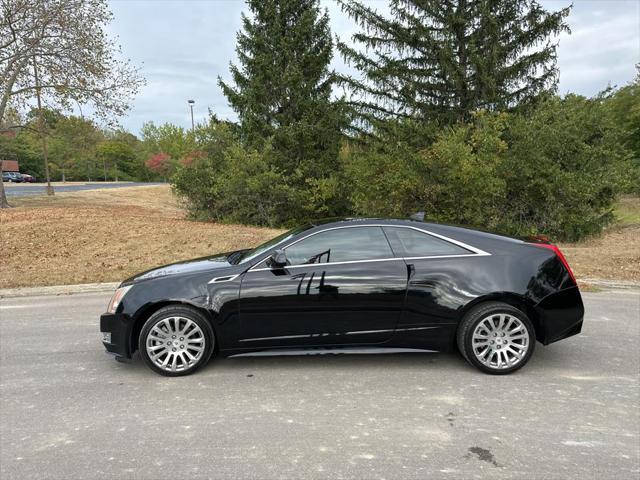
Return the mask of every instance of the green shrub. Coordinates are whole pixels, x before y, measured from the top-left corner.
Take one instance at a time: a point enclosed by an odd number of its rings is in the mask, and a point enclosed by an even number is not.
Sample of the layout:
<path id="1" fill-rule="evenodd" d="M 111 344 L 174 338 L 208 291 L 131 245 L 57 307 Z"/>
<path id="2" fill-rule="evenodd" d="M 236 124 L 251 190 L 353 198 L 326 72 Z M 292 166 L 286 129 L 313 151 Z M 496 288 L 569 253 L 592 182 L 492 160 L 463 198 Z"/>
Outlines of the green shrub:
<path id="1" fill-rule="evenodd" d="M 470 123 L 457 125 L 434 133 L 434 127 L 410 121 L 390 121 L 372 136 L 345 141 L 339 154 L 332 152 L 325 159 L 306 159 L 298 165 L 283 162 L 283 150 L 267 142 L 257 150 L 244 146 L 226 123 L 211 124 L 198 133 L 198 152 L 189 156 L 173 177 L 174 190 L 183 197 L 191 214 L 197 218 L 272 226 L 290 226 L 315 218 L 346 215 L 405 217 L 415 211 L 425 211 L 427 218 L 440 222 L 477 226 L 515 235 L 546 234 L 560 240 L 575 240 L 601 231 L 612 219 L 613 202 L 633 178 L 640 178 L 640 172 L 624 142 L 626 132 L 612 114 L 604 96 L 591 99 L 570 95 L 563 99 L 551 98 L 525 113 L 476 113 Z"/>
<path id="2" fill-rule="evenodd" d="M 545 233 L 560 239 L 574 240 L 599 232 L 612 221 L 613 204 L 633 166 L 621 139 L 622 132 L 607 113 L 601 98 L 589 99 L 572 94 L 562 99 L 550 99 L 526 116 L 511 116 L 506 137 L 509 147 L 501 174 L 508 186 L 505 213 L 505 226 L 515 234 Z"/>
<path id="3" fill-rule="evenodd" d="M 367 215 L 402 216 L 421 210 L 425 211 L 428 217 L 436 221 L 471 224 L 482 223 L 488 226 L 494 226 L 500 217 L 500 209 L 505 193 L 504 182 L 495 175 L 507 147 L 500 136 L 504 127 L 504 116 L 480 113 L 473 125 L 464 125 L 444 130 L 428 148 L 418 151 L 407 142 L 398 142 L 383 138 L 373 146 L 355 148 L 347 164 L 348 176 L 352 182 L 351 199 L 355 213 Z M 431 130 L 429 126 L 425 126 L 425 135 L 429 135 Z"/>
<path id="4" fill-rule="evenodd" d="M 482 227 L 516 235 L 544 233 L 558 239 L 575 240 L 601 231 L 612 219 L 613 201 L 630 179 L 639 175 L 621 139 L 623 132 L 607 112 L 603 98 L 588 99 L 571 95 L 563 99 L 551 98 L 525 114 L 501 114 L 477 113 L 471 124 L 461 124 L 441 132 L 430 146 L 418 152 L 405 142 L 381 136 L 375 141 L 352 149 L 346 162 L 351 203 L 356 214 L 403 216 L 421 210 L 426 212 L 426 217 L 436 221 Z M 425 137 L 431 134 L 432 128 L 425 126 Z"/>

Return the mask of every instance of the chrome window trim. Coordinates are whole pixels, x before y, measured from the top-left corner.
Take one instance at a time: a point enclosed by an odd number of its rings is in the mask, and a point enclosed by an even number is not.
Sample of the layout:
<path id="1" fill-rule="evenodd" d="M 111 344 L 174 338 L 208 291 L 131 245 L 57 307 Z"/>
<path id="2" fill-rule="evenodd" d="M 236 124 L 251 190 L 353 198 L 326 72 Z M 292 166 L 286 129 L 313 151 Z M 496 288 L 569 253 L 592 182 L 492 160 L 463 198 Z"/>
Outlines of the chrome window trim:
<path id="1" fill-rule="evenodd" d="M 453 244 L 472 252 L 468 254 L 436 255 L 413 257 L 397 257 L 381 259 L 373 259 L 357 260 L 338 262 L 331 262 L 295 265 L 287 266 L 282 268 L 291 269 L 306 267 L 311 267 L 361 263 L 382 262 L 387 261 L 453 258 L 483 256 L 490 256 L 492 254 L 465 243 L 418 227 L 407 225 L 379 224 L 367 224 L 365 225 L 348 225 L 328 228 L 311 233 L 280 248 L 284 250 L 290 247 L 301 241 L 318 234 L 334 230 L 353 228 L 380 227 L 399 228 L 406 228 L 415 230 Z M 262 271 L 273 270 L 270 268 L 255 268 L 267 260 L 265 258 L 255 264 L 247 270 L 247 273 L 253 271 Z"/>
<path id="2" fill-rule="evenodd" d="M 317 263 L 309 264 L 294 265 L 283 267 L 281 268 L 285 269 L 291 269 L 307 267 L 327 266 L 347 264 L 367 263 L 378 262 L 399 261 L 404 259 L 401 257 L 394 257 L 392 258 L 379 259 L 361 260 L 356 260 L 350 261 Z M 272 268 L 252 268 L 247 271 L 263 271 L 272 270 Z M 259 264 L 263 262 L 261 261 Z"/>

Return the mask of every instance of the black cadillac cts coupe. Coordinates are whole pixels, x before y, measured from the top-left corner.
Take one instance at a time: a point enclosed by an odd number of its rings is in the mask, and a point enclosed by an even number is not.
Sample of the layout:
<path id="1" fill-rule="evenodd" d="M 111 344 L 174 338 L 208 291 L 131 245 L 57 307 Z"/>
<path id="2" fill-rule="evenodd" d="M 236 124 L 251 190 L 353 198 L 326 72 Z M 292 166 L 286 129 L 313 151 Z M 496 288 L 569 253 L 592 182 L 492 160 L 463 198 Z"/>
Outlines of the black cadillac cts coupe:
<path id="1" fill-rule="evenodd" d="M 214 351 L 221 356 L 383 352 L 444 351 L 457 347 L 467 361 L 486 373 L 507 374 L 525 365 L 533 353 L 536 340 L 545 345 L 581 332 L 584 309 L 574 276 L 559 249 L 551 244 L 530 242 L 462 228 L 408 220 L 348 219 L 319 222 L 294 229 L 256 248 L 226 253 L 153 269 L 122 282 L 100 321 L 103 345 L 120 360 L 129 359 L 137 349 L 150 369 L 167 376 L 187 375 L 207 363 Z"/>

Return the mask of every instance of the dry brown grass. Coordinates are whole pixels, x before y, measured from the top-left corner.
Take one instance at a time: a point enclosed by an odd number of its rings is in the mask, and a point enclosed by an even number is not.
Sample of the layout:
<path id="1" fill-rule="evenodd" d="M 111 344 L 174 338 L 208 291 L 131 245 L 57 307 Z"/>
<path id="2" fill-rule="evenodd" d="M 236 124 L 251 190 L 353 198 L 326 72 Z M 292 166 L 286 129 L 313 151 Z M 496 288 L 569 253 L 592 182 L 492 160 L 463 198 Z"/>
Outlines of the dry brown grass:
<path id="1" fill-rule="evenodd" d="M 168 185 L 159 186 L 128 187 L 70 192 L 61 192 L 52 197 L 44 195 L 31 195 L 16 197 L 9 197 L 10 204 L 15 207 L 73 207 L 94 206 L 98 207 L 131 206 L 143 207 L 183 217 L 184 213 Z"/>
<path id="2" fill-rule="evenodd" d="M 187 220 L 167 186 L 122 188 L 108 190 L 60 193 L 52 199 L 44 197 L 26 197 L 11 200 L 16 208 L 0 211 L 1 232 L 0 239 L 0 288 L 119 281 L 139 271 L 167 263 L 256 245 L 278 234 L 279 230 L 233 225 L 225 225 Z"/>
<path id="3" fill-rule="evenodd" d="M 631 281 L 640 281 L 640 225 L 612 227 L 602 235 L 579 243 L 565 244 L 560 245 L 577 278 L 603 279 Z"/>
<path id="4" fill-rule="evenodd" d="M 578 278 L 595 278 L 613 280 L 640 281 L 640 197 L 624 196 L 617 202 L 615 213 L 617 224 L 606 230 L 601 236 L 590 238 L 582 242 L 562 244 L 561 247 L 567 259 Z"/>
<path id="5" fill-rule="evenodd" d="M 137 272 L 167 263 L 255 245 L 278 234 L 280 230 L 189 221 L 168 186 L 150 186 L 61 193 L 52 198 L 41 196 L 12 198 L 11 202 L 16 208 L 0 211 L 0 288 L 119 281 Z M 640 281 L 640 225 L 637 221 L 640 213 L 640 199 L 629 197 L 622 200 L 619 208 L 621 223 L 601 236 L 579 243 L 561 245 L 577 277 Z"/>

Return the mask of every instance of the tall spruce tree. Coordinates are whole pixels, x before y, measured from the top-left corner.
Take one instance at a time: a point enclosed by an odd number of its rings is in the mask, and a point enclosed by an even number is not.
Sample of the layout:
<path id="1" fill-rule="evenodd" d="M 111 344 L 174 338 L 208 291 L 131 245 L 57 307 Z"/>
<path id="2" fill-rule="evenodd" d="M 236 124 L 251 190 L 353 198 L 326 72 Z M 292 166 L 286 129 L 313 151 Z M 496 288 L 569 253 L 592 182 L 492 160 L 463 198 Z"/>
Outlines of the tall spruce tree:
<path id="1" fill-rule="evenodd" d="M 295 174 L 301 183 L 310 178 L 320 178 L 331 173 L 335 166 L 344 119 L 340 102 L 331 102 L 331 92 L 336 76 L 329 68 L 333 47 L 327 11 L 320 11 L 319 0 L 246 0 L 252 15 L 242 15 L 243 30 L 238 33 L 236 51 L 241 66 L 229 65 L 235 88 L 219 78 L 219 84 L 239 117 L 241 136 L 247 145 L 259 148 L 269 141 L 273 148 L 275 165 L 286 174 Z"/>
<path id="2" fill-rule="evenodd" d="M 531 102 L 547 92 L 553 92 L 557 86 L 556 46 L 551 38 L 569 28 L 564 20 L 569 13 L 570 7 L 554 12 L 548 12 L 535 0 L 390 0 L 390 19 L 356 0 L 338 0 L 343 10 L 359 24 L 361 31 L 352 36 L 354 43 L 338 42 L 338 48 L 346 61 L 361 73 L 361 79 L 346 75 L 340 79 L 353 93 L 352 102 L 364 119 L 372 120 L 390 116 L 412 117 L 422 121 L 437 121 L 441 126 L 468 119 L 472 111 L 480 109 L 503 110 Z"/>

